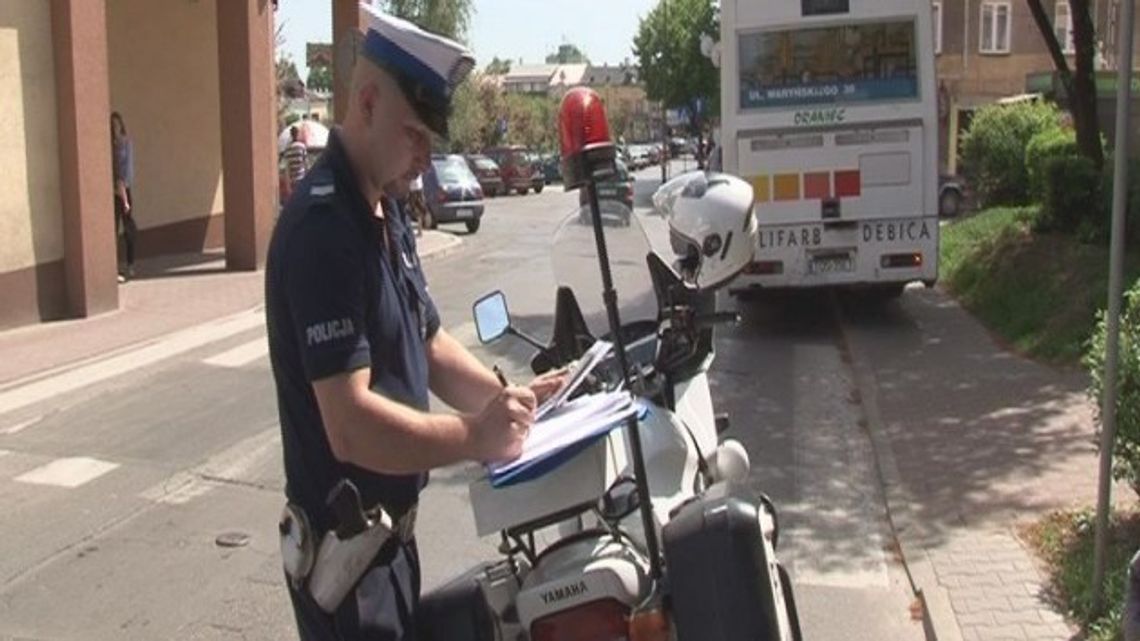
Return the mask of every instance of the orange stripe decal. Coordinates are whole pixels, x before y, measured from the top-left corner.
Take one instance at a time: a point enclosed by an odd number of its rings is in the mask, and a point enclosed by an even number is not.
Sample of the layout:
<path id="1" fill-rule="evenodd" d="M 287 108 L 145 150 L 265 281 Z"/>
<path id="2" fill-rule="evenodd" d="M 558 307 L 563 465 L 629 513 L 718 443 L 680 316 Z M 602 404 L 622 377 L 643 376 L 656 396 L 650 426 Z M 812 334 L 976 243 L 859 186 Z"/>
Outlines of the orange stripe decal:
<path id="1" fill-rule="evenodd" d="M 752 176 L 749 181 L 753 188 L 755 201 L 757 203 L 765 203 L 771 201 L 771 195 L 770 176 L 766 175 Z"/>
<path id="2" fill-rule="evenodd" d="M 809 200 L 816 199 L 826 199 L 831 197 L 831 174 L 828 172 L 820 173 L 808 173 L 804 174 L 804 198 Z"/>
<path id="3" fill-rule="evenodd" d="M 792 201 L 800 199 L 800 174 L 779 174 L 774 177 L 774 200 L 779 201 Z"/>

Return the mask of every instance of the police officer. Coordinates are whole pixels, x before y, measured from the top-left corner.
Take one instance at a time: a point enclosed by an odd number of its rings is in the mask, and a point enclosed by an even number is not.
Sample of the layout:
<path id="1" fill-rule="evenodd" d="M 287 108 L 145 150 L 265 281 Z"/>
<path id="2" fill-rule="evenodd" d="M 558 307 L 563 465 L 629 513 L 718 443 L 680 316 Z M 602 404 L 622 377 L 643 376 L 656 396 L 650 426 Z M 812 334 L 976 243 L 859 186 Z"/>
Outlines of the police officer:
<path id="1" fill-rule="evenodd" d="M 301 639 L 415 639 L 415 616 L 420 590 L 419 565 L 412 525 L 419 494 L 431 469 L 466 460 L 499 461 L 518 456 L 537 403 L 562 382 L 556 377 L 539 378 L 526 387 L 507 386 L 443 329 L 420 267 L 410 224 L 392 196 L 403 196 L 413 178 L 429 167 L 432 136 L 446 136 L 451 93 L 475 64 L 463 46 L 361 5 L 368 23 L 353 70 L 349 107 L 342 126 L 332 131 L 327 149 L 297 189 L 278 220 L 269 251 L 266 279 L 267 327 L 282 430 L 288 506 L 281 525 L 288 586 Z M 334 535 L 346 550 L 378 531 L 367 518 L 353 526 L 329 500 L 348 493 L 366 514 L 388 514 L 394 531 L 363 564 L 331 560 L 321 543 Z M 429 389 L 459 412 L 453 415 L 428 412 Z M 349 585 L 343 598 L 328 596 L 329 575 Z"/>

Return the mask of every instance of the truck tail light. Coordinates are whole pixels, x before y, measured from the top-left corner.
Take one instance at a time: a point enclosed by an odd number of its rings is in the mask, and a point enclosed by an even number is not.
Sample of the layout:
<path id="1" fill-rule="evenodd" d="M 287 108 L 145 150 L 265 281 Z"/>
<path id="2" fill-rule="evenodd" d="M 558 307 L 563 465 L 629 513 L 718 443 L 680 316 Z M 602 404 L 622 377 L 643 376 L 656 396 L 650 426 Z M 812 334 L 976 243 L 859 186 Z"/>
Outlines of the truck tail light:
<path id="1" fill-rule="evenodd" d="M 923 255 L 920 253 L 906 253 L 904 254 L 890 254 L 881 256 L 881 266 L 884 268 L 917 268 L 923 266 Z"/>
<path id="2" fill-rule="evenodd" d="M 629 620 L 629 608 L 616 601 L 607 599 L 589 603 L 539 619 L 532 624 L 530 638 L 534 641 L 628 641 L 630 633 Z"/>

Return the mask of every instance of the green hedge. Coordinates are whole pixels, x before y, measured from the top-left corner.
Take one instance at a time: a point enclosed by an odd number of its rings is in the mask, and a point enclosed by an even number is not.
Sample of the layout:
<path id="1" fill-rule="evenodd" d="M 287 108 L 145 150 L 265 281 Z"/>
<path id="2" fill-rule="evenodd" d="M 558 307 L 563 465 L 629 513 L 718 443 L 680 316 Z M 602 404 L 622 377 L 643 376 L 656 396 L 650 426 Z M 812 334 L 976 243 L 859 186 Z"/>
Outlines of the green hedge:
<path id="1" fill-rule="evenodd" d="M 1078 156 L 1079 152 L 1076 142 L 1075 130 L 1058 128 L 1047 129 L 1035 135 L 1028 143 L 1025 150 L 1025 162 L 1028 180 L 1029 193 L 1032 198 L 1039 194 L 1044 194 L 1047 187 L 1047 182 L 1045 174 L 1047 161 L 1056 158 Z"/>
<path id="2" fill-rule="evenodd" d="M 1128 196 L 1126 216 L 1126 240 L 1130 243 L 1140 242 L 1140 161 L 1132 159 L 1129 163 L 1128 180 Z M 1103 204 L 1101 216 L 1095 220 L 1098 233 L 1094 240 L 1107 242 L 1111 226 L 1111 218 L 1114 193 L 1114 187 L 1115 160 L 1111 155 L 1105 159 L 1105 164 L 1101 179 L 1100 192 Z"/>
<path id="3" fill-rule="evenodd" d="M 1113 473 L 1116 480 L 1126 482 L 1140 496 L 1140 283 L 1136 283 L 1126 292 L 1120 323 L 1120 349 L 1118 382 L 1117 425 L 1117 438 L 1113 464 Z M 1090 395 L 1099 408 L 1104 388 L 1103 374 L 1105 358 L 1106 324 L 1105 311 L 1098 313 L 1097 325 L 1084 361 L 1092 377 Z"/>
<path id="4" fill-rule="evenodd" d="M 1039 231 L 1054 231 L 1069 234 L 1080 232 L 1085 240 L 1092 240 L 1099 232 L 1102 225 L 1098 223 L 1103 217 L 1103 199 L 1101 195 L 1101 174 L 1089 159 L 1077 155 L 1045 156 L 1043 161 L 1042 178 L 1042 205 L 1034 222 L 1034 230 Z"/>
<path id="5" fill-rule="evenodd" d="M 1033 138 L 1043 132 L 1060 130 L 1061 112 L 1054 104 L 1042 102 L 983 107 L 975 116 L 970 128 L 962 139 L 961 158 L 965 175 L 984 206 L 1028 204 L 1032 200 L 1026 158 L 1026 149 Z"/>

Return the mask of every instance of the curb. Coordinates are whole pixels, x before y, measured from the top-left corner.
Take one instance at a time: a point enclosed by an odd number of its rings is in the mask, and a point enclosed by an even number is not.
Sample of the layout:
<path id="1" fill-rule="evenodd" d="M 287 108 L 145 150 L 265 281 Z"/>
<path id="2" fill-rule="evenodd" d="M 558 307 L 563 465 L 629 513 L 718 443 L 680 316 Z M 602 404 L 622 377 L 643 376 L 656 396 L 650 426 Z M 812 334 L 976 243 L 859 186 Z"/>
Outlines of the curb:
<path id="1" fill-rule="evenodd" d="M 444 238 L 439 245 L 428 248 L 418 252 L 420 260 L 437 259 L 442 258 L 455 252 L 463 245 L 463 239 L 454 235 L 433 230 L 424 230 L 424 234 L 431 234 L 438 235 Z"/>
<path id="2" fill-rule="evenodd" d="M 911 514 L 911 506 L 916 505 L 915 500 L 903 485 L 884 426 L 878 403 L 878 388 L 874 372 L 868 365 L 847 327 L 841 305 L 833 294 L 831 298 L 832 311 L 839 328 L 841 346 L 853 375 L 863 414 L 862 426 L 870 439 L 880 484 L 883 491 L 888 522 L 898 546 L 901 559 L 915 597 L 922 608 L 924 633 L 928 641 L 963 641 L 963 636 L 946 589 L 939 584 L 932 564 L 922 543 L 927 538 L 922 523 Z"/>

